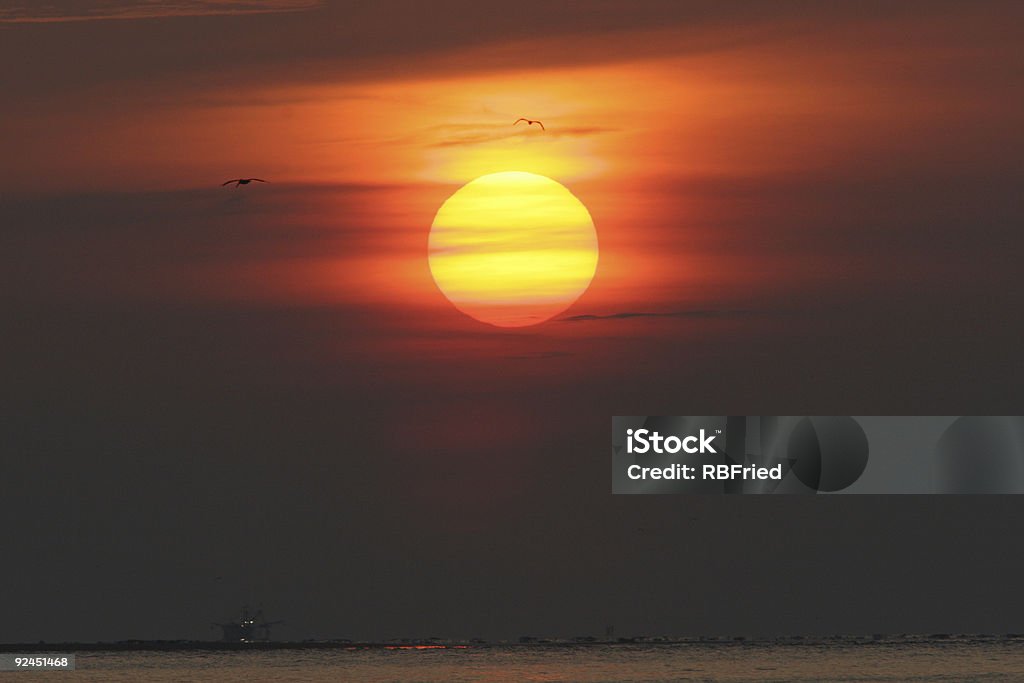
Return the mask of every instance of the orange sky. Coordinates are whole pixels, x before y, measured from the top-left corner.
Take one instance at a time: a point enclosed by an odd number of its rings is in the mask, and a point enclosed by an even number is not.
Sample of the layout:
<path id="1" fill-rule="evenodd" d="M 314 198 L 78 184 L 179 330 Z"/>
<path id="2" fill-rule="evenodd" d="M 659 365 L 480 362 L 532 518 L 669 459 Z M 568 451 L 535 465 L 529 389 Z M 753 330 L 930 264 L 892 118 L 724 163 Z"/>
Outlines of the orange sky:
<path id="1" fill-rule="evenodd" d="M 16 103 L 2 135 L 20 165 L 4 165 L 0 179 L 13 192 L 142 192 L 204 189 L 223 215 L 210 229 L 245 240 L 230 224 L 240 216 L 275 230 L 285 220 L 301 244 L 312 233 L 331 236 L 331 247 L 302 255 L 264 254 L 247 261 L 244 241 L 232 259 L 180 264 L 191 276 L 154 287 L 224 300 L 382 303 L 421 302 L 437 294 L 425 279 L 425 236 L 438 205 L 459 186 L 485 173 L 515 170 L 545 174 L 568 186 L 591 210 L 603 253 L 597 276 L 582 305 L 603 309 L 741 306 L 751 290 L 771 290 L 783 302 L 792 290 L 863 275 L 867 262 L 823 254 L 810 261 L 792 248 L 810 236 L 838 253 L 855 234 L 829 244 L 818 198 L 831 187 L 880 177 L 942 172 L 986 147 L 991 163 L 1014 163 L 1001 142 L 1017 125 L 1022 99 L 1009 93 L 1001 110 L 984 104 L 1001 91 L 1002 74 L 979 74 L 1013 37 L 969 14 L 959 34 L 947 18 L 889 17 L 887 22 L 848 21 L 808 28 L 799 15 L 735 26 L 649 28 L 500 40 L 438 49 L 404 61 L 395 55 L 336 61 L 308 58 L 300 67 L 267 65 L 267 79 L 228 64 L 221 76 L 172 70 L 162 78 L 112 83 L 101 77 Z M 272 186 L 243 188 L 271 217 L 216 204 L 240 200 L 218 188 L 221 180 L 241 175 L 271 178 Z M 304 198 L 281 187 L 381 187 L 341 201 L 319 191 Z M 544 120 L 547 132 L 511 124 L 520 115 Z M 119 35 L 147 27 L 130 21 L 116 22 Z"/>

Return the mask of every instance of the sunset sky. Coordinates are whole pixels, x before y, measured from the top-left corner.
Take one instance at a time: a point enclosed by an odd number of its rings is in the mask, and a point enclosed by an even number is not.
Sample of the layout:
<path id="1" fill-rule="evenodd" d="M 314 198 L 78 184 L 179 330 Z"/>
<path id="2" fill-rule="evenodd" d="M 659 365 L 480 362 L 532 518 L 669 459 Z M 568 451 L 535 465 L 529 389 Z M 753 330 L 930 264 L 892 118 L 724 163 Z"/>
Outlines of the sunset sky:
<path id="1" fill-rule="evenodd" d="M 524 633 L 673 632 L 880 631 L 1021 630 L 1019 612 L 993 604 L 1024 568 L 1022 505 L 1011 499 L 735 500 L 611 496 L 607 465 L 610 416 L 620 414 L 1020 414 L 1024 148 L 1024 5 L 1017 2 L 515 2 L 126 1 L 16 2 L 0 10 L 0 293 L 5 489 L 0 512 L 14 522 L 4 585 L 15 586 L 0 641 L 198 637 L 248 599 L 290 623 L 283 637 L 514 636 Z M 544 175 L 567 187 L 592 216 L 601 255 L 590 287 L 565 312 L 538 326 L 500 329 L 460 314 L 432 279 L 426 251 L 434 215 L 455 190 L 482 175 L 512 171 Z M 1004 560 L 979 584 L 962 558 L 995 554 Z M 692 595 L 698 582 L 710 591 L 740 590 L 736 603 Z M 951 581 L 963 589 L 938 606 L 928 597 Z M 235 189 L 220 183 L 239 176 L 269 179 Z M 826 529 L 851 529 L 813 545 L 805 540 Z M 787 585 L 785 592 L 752 593 L 760 581 Z M 511 124 L 519 117 L 541 119 L 547 128 Z M 828 601 L 835 613 L 793 607 Z"/>

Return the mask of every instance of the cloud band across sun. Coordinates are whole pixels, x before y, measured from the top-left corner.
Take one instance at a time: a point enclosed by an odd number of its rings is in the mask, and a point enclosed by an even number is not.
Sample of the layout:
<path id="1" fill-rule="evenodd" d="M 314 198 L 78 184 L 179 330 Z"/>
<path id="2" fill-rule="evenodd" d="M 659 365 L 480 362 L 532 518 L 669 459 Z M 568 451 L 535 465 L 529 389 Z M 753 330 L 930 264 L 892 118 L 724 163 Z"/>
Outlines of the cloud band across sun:
<path id="1" fill-rule="evenodd" d="M 429 261 L 433 278 L 446 297 L 460 310 L 474 318 L 501 327 L 517 327 L 542 322 L 566 309 L 585 291 L 594 275 L 598 258 L 597 238 L 593 222 L 585 206 L 560 183 L 534 173 L 506 172 L 482 176 L 464 186 L 443 204 L 433 222 L 429 243 Z"/>

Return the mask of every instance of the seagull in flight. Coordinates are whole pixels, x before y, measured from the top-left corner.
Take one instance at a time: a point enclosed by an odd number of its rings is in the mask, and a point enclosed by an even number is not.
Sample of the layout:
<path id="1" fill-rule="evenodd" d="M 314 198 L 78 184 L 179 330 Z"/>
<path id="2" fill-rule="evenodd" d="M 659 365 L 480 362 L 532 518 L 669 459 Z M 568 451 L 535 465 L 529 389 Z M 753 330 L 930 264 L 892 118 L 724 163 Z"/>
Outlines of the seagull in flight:
<path id="1" fill-rule="evenodd" d="M 538 120 L 532 120 L 525 118 L 520 118 L 515 121 L 513 125 L 517 124 L 521 121 L 527 122 L 528 126 L 535 124 L 539 125 L 542 130 L 546 130 L 542 122 Z"/>
<path id="2" fill-rule="evenodd" d="M 224 186 L 234 183 L 236 184 L 236 189 L 241 185 L 249 184 L 251 182 L 255 181 L 263 183 L 269 182 L 262 179 L 256 178 L 240 178 L 238 179 L 232 179 L 221 184 Z"/>

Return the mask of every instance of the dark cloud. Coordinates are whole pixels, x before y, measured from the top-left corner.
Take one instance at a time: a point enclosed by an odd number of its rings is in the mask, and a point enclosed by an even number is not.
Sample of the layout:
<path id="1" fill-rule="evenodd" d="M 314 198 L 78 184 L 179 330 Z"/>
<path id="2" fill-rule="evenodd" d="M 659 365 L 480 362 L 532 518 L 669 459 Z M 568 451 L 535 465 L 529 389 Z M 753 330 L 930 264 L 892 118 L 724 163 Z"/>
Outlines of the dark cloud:
<path id="1" fill-rule="evenodd" d="M 574 322 L 604 320 L 616 320 L 636 318 L 717 318 L 753 315 L 754 311 L 732 310 L 694 310 L 690 311 L 662 312 L 622 312 L 598 315 L 590 314 L 580 314 L 559 318 L 562 322 Z"/>
<path id="2" fill-rule="evenodd" d="M 239 2 L 220 0 L 178 0 L 174 2 L 145 2 L 121 0 L 102 2 L 83 0 L 64 1 L 41 5 L 20 5 L 0 10 L 0 24 L 33 24 L 191 17 L 260 14 L 310 10 L 322 5 L 322 0 L 243 0 Z"/>
<path id="3" fill-rule="evenodd" d="M 792 0 L 770 4 L 660 1 L 628 3 L 611 0 L 585 4 L 522 0 L 513 11 L 496 11 L 494 6 L 469 0 L 424 3 L 411 0 L 374 3 L 327 2 L 314 10 L 240 16 L 196 16 L 174 21 L 94 21 L 5 24 L 4 40 L 0 42 L 0 60 L 13 67 L 6 73 L 5 94 L 9 106 L 14 95 L 37 97 L 132 82 L 135 93 L 162 94 L 173 83 L 173 90 L 239 90 L 241 86 L 335 82 L 428 74 L 461 73 L 605 62 L 668 54 L 702 54 L 860 26 L 882 25 L 973 12 L 958 3 L 928 2 L 859 5 L 827 4 Z M 976 12 L 1017 13 L 1018 3 L 991 3 Z M 196 0 L 185 8 L 205 4 Z"/>

